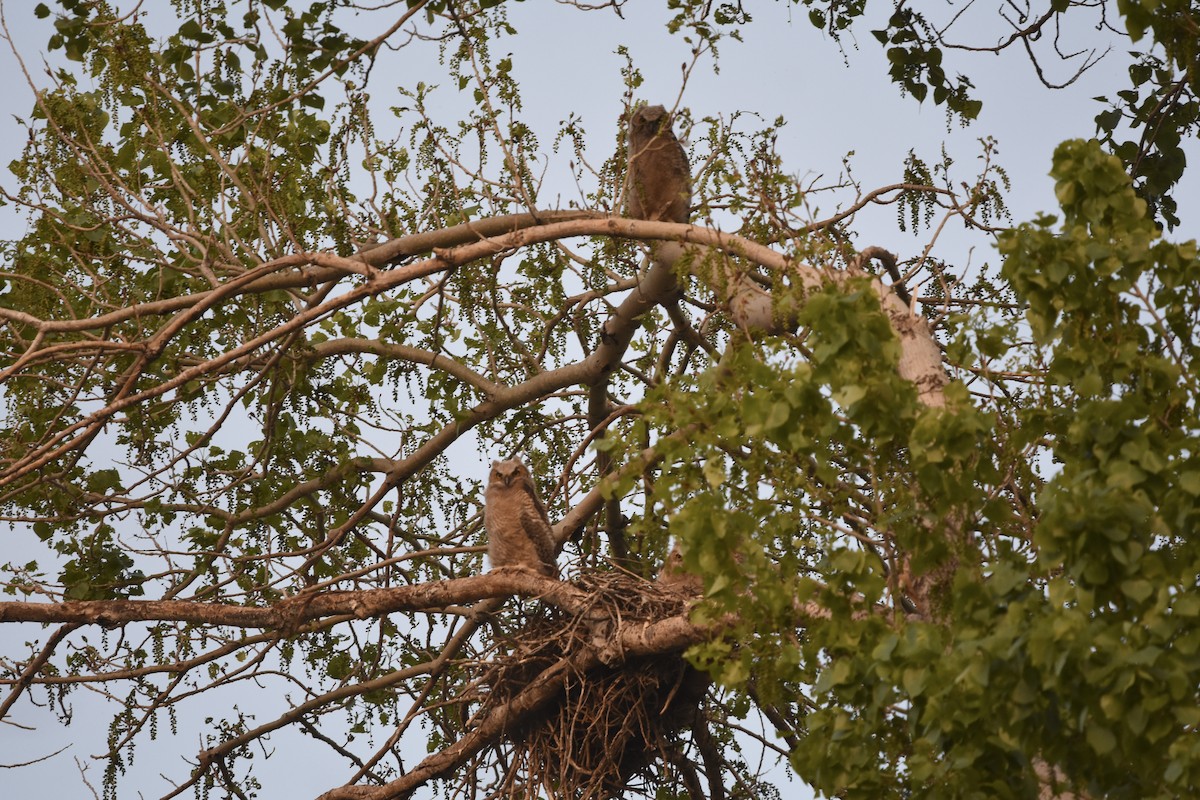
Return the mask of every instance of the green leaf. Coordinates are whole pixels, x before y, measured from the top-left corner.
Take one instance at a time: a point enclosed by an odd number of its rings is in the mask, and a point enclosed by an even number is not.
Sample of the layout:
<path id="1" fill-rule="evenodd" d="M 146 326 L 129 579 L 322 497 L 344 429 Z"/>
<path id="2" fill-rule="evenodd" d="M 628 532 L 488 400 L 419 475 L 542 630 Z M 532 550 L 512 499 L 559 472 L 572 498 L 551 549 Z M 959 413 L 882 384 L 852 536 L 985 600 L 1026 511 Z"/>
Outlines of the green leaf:
<path id="1" fill-rule="evenodd" d="M 1123 593 L 1138 603 L 1143 602 L 1154 593 L 1154 585 L 1149 581 L 1141 579 L 1121 581 L 1120 587 Z"/>
<path id="2" fill-rule="evenodd" d="M 726 479 L 724 456 L 714 456 L 705 460 L 703 468 L 704 476 L 710 487 L 716 488 L 723 484 Z"/>
<path id="3" fill-rule="evenodd" d="M 1099 755 L 1103 756 L 1112 752 L 1116 746 L 1116 738 L 1108 728 L 1092 723 L 1087 726 L 1086 731 L 1086 737 L 1090 747 Z"/>
<path id="4" fill-rule="evenodd" d="M 924 668 L 911 667 L 904 670 L 902 679 L 902 683 L 905 691 L 911 699 L 917 699 L 923 694 L 930 676 L 928 670 Z"/>

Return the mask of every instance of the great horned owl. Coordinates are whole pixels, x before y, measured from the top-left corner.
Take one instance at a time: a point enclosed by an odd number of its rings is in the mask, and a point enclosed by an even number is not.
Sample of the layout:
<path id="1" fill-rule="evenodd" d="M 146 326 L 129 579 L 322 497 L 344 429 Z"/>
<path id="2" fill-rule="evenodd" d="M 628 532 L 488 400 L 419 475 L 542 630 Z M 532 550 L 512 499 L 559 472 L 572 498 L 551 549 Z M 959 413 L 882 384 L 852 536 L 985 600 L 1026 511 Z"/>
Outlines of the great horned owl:
<path id="1" fill-rule="evenodd" d="M 488 536 L 488 555 L 492 568 L 518 565 L 552 576 L 557 574 L 553 532 L 544 506 L 537 493 L 533 479 L 527 467 L 520 458 L 493 462 L 485 497 L 484 521 Z"/>
<path id="2" fill-rule="evenodd" d="M 704 590 L 703 580 L 698 576 L 689 572 L 684 568 L 682 555 L 679 544 L 676 542 L 670 551 L 657 580 L 661 586 L 675 592 L 686 595 L 702 595 Z"/>
<path id="3" fill-rule="evenodd" d="M 630 117 L 627 143 L 628 163 L 626 192 L 627 216 L 638 219 L 677 222 L 688 222 L 691 199 L 691 178 L 687 155 L 672 130 L 672 120 L 663 105 L 641 106 Z"/>

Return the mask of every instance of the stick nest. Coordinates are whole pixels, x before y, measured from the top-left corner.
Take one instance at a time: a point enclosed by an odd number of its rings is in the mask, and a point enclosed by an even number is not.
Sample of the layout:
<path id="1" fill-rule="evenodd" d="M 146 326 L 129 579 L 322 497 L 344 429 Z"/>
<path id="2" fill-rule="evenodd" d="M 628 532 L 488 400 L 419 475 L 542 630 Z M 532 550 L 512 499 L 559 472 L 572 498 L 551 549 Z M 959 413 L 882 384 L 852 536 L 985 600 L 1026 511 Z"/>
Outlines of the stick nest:
<path id="1" fill-rule="evenodd" d="M 691 724 L 710 681 L 706 675 L 687 664 L 680 653 L 661 656 L 632 658 L 614 667 L 599 665 L 583 671 L 569 671 L 557 697 L 503 733 L 511 749 L 505 794 L 536 796 L 539 786 L 555 797 L 604 798 L 619 795 L 629 781 L 659 759 L 679 750 L 678 732 Z M 542 605 L 517 631 L 499 641 L 499 653 L 483 680 L 491 689 L 479 713 L 484 714 L 509 702 L 546 670 L 561 664 L 623 624 L 655 621 L 682 613 L 688 597 L 683 593 L 620 571 L 587 571 L 572 582 L 593 597 L 592 608 L 576 616 Z"/>

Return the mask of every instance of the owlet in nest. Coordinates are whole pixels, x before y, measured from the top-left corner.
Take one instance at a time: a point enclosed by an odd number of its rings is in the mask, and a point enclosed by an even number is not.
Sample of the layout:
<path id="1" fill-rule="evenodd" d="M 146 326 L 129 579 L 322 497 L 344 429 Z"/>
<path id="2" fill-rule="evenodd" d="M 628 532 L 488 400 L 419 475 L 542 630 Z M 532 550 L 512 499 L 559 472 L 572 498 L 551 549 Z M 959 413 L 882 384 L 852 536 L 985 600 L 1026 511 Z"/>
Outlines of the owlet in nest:
<path id="1" fill-rule="evenodd" d="M 485 497 L 484 521 L 488 537 L 488 555 L 492 568 L 511 566 L 522 566 L 549 576 L 557 576 L 553 531 L 545 508 L 539 497 L 530 471 L 520 458 L 514 459 L 493 462 Z"/>
<path id="2" fill-rule="evenodd" d="M 686 153 L 672 130 L 672 119 L 662 105 L 639 107 L 630 118 L 627 144 L 628 162 L 626 194 L 627 216 L 638 219 L 677 222 L 684 223 L 688 221 L 691 202 L 691 177 Z"/>

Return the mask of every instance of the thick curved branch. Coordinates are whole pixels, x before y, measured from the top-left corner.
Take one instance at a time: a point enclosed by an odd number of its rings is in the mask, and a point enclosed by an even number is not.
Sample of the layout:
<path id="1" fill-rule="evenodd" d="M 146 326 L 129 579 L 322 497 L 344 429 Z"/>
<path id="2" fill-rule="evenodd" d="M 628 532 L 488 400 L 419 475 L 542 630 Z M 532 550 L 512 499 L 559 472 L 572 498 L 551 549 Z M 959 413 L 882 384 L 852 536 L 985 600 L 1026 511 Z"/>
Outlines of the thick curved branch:
<path id="1" fill-rule="evenodd" d="M 363 619 L 382 617 L 395 612 L 438 612 L 455 605 L 511 596 L 534 598 L 585 619 L 597 614 L 591 594 L 575 586 L 520 567 L 498 569 L 474 576 L 382 589 L 301 593 L 270 606 L 258 607 L 176 600 L 104 600 L 37 603 L 18 601 L 0 603 L 0 622 L 66 623 L 76 625 L 94 624 L 112 628 L 134 622 L 154 622 L 167 621 L 241 628 L 277 629 L 287 635 L 316 620 L 332 617 Z M 692 624 L 684 614 L 648 628 L 631 628 L 622 634 L 618 643 L 622 650 L 647 653 L 659 652 L 665 637 L 672 640 L 700 636 L 705 627 Z M 797 624 L 830 618 L 830 612 L 811 601 L 793 605 Z"/>
<path id="2" fill-rule="evenodd" d="M 502 387 L 446 355 L 410 346 L 382 342 L 378 340 L 341 338 L 311 345 L 313 356 L 319 360 L 337 355 L 368 354 L 425 365 L 445 372 L 485 394 L 495 394 L 502 391 Z"/>
<path id="3" fill-rule="evenodd" d="M 493 239 L 527 228 L 580 219 L 606 219 L 609 215 L 599 212 L 580 210 L 563 211 L 543 211 L 490 217 L 456 225 L 448 228 L 408 235 L 365 248 L 355 257 L 365 263 L 377 267 L 381 267 L 403 259 L 445 248 L 455 247 L 479 240 Z"/>
<path id="4" fill-rule="evenodd" d="M 299 594 L 268 607 L 254 607 L 175 600 L 107 600 L 42 603 L 16 601 L 0 603 L 0 622 L 26 622 L 90 624 L 114 627 L 132 622 L 169 621 L 248 628 L 266 628 L 291 631 L 310 621 L 332 616 L 344 616 L 362 619 L 403 611 L 437 610 L 447 606 L 512 595 L 537 597 L 570 610 L 582 610 L 587 594 L 569 585 L 522 569 L 502 569 L 471 577 L 384 589 Z"/>
<path id="5" fill-rule="evenodd" d="M 368 268 L 382 268 L 404 259 L 432 252 L 438 248 L 450 248 L 511 233 L 525 228 L 576 219 L 604 219 L 608 215 L 587 211 L 552 211 L 498 216 L 447 228 L 404 236 L 364 249 L 349 259 L 328 254 L 298 253 L 265 262 L 231 280 L 240 286 L 239 295 L 312 287 L 343 278 L 351 274 L 370 275 Z M 124 322 L 169 314 L 200 305 L 210 306 L 226 294 L 227 283 L 213 289 L 161 300 L 135 304 L 95 317 L 67 320 L 45 320 L 24 312 L 0 307 L 0 319 L 7 319 L 48 333 L 102 330 Z"/>

